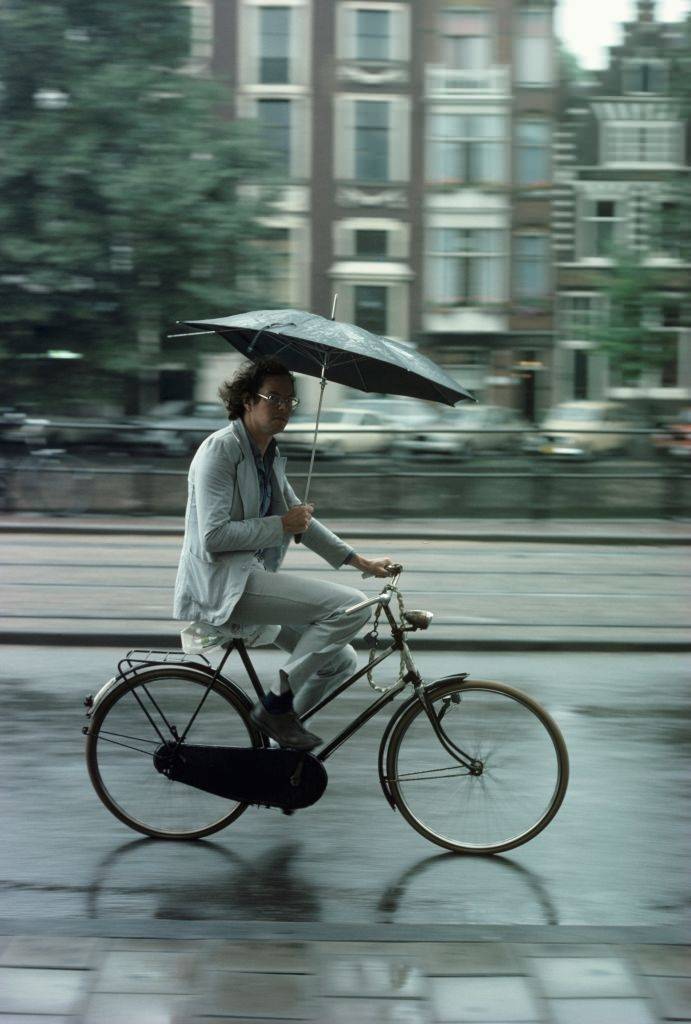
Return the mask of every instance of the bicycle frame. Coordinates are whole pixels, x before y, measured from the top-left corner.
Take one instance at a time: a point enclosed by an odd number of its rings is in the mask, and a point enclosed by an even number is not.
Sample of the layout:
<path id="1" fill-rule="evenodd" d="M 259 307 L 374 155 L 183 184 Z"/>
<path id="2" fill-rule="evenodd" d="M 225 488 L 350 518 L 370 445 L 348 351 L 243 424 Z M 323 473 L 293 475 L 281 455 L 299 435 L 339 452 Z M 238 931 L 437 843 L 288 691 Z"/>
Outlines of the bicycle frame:
<path id="1" fill-rule="evenodd" d="M 300 721 L 304 722 L 324 708 L 338 696 L 396 651 L 401 651 L 408 670 L 401 680 L 389 688 L 366 708 L 316 755 L 322 762 L 326 760 L 385 706 L 393 700 L 410 684 L 413 688 L 417 698 L 422 704 L 426 714 L 441 745 L 451 757 L 473 773 L 479 764 L 450 740 L 441 725 L 441 715 L 437 716 L 427 699 L 422 681 L 405 638 L 405 633 L 415 629 L 398 624 L 389 607 L 390 598 L 395 591 L 395 586 L 390 584 L 377 597 L 370 600 L 367 604 L 379 604 L 387 619 L 391 630 L 392 642 L 389 647 L 366 666 L 353 674 L 331 693 L 325 697 L 307 712 L 300 716 Z M 238 639 L 230 643 L 206 690 L 179 741 L 183 742 L 214 683 L 218 679 L 224 680 L 221 671 L 233 650 L 237 651 L 259 700 L 265 693 L 243 641 Z"/>

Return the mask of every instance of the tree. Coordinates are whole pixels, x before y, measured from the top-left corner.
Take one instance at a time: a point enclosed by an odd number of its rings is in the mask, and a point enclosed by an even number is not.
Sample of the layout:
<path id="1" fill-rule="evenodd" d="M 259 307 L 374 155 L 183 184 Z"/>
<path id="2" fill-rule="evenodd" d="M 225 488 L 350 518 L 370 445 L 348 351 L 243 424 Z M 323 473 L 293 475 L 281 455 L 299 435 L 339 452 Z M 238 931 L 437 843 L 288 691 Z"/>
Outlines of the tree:
<path id="1" fill-rule="evenodd" d="M 610 366 L 623 385 L 635 386 L 647 371 L 658 370 L 669 360 L 668 337 L 659 329 L 660 313 L 664 300 L 661 294 L 660 280 L 655 269 L 645 265 L 640 255 L 632 250 L 621 249 L 612 251 L 611 264 L 606 274 L 598 276 L 594 281 L 602 300 L 603 316 L 598 325 L 586 333 L 608 357 Z"/>
<path id="2" fill-rule="evenodd" d="M 255 244 L 265 233 L 260 220 L 268 211 L 267 189 L 257 188 L 271 169 L 270 157 L 252 125 L 232 122 L 223 114 L 230 100 L 226 85 L 188 73 L 189 29 L 180 0 L 54 0 L 6 0 L 0 9 L 0 306 L 3 315 L 0 348 L 16 370 L 23 365 L 27 386 L 35 392 L 37 357 L 48 348 L 69 349 L 83 355 L 81 381 L 127 380 L 134 373 L 144 385 L 155 374 L 161 339 L 176 319 L 228 314 L 261 303 L 250 284 L 266 276 L 266 247 Z M 170 347 L 168 355 L 190 362 L 203 346 L 197 339 Z M 139 397 L 150 403 L 151 393 Z"/>

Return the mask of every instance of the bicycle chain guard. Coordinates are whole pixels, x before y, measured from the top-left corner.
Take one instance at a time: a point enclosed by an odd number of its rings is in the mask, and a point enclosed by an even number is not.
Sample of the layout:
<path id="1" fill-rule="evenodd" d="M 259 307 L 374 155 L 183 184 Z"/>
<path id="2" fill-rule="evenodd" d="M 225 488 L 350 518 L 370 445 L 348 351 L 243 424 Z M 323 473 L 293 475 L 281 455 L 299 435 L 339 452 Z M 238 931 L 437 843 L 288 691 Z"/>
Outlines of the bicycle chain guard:
<path id="1" fill-rule="evenodd" d="M 182 783 L 229 800 L 278 808 L 288 812 L 314 804 L 320 799 L 326 788 L 328 777 L 322 762 L 311 753 L 283 748 L 245 748 L 179 744 L 169 741 L 156 748 L 153 759 L 156 770 L 173 782 Z"/>

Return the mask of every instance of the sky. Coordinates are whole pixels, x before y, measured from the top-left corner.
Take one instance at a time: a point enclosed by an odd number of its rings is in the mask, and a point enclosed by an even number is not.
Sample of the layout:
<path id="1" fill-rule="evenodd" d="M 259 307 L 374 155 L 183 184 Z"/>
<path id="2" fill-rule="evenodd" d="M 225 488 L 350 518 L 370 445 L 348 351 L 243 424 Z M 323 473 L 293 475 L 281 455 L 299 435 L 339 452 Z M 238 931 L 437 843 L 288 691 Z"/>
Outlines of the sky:
<path id="1" fill-rule="evenodd" d="M 604 67 L 606 62 L 606 48 L 619 42 L 621 37 L 620 26 L 621 22 L 634 20 L 636 7 L 635 0 L 558 0 L 556 19 L 557 33 L 566 45 L 579 59 L 582 65 L 591 69 Z M 679 21 L 689 9 L 691 0 L 657 0 L 656 11 L 656 21 Z"/>

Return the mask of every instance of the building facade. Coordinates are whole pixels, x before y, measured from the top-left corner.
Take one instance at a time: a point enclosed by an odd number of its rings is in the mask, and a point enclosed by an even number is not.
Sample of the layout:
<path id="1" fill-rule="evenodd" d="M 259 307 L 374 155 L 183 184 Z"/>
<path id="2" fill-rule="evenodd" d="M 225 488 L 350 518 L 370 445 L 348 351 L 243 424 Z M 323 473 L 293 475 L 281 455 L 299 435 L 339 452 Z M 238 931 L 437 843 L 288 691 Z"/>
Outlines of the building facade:
<path id="1" fill-rule="evenodd" d="M 197 0 L 192 4 L 193 54 L 230 84 L 234 116 L 258 119 L 275 152 L 282 181 L 281 197 L 269 224 L 279 269 L 272 287 L 271 304 L 297 306 L 330 316 L 333 294 L 338 294 L 337 317 L 422 348 L 483 400 L 511 406 L 535 417 L 549 401 L 553 349 L 552 156 L 557 84 L 552 0 Z"/>
<path id="2" fill-rule="evenodd" d="M 553 400 L 600 399 L 645 400 L 661 413 L 691 398 L 691 335 L 689 324 L 691 265 L 679 228 L 690 231 L 680 220 L 689 217 L 689 139 L 688 94 L 684 103 L 683 62 L 689 60 L 684 25 L 656 21 L 653 0 L 638 0 L 635 20 L 625 25 L 622 44 L 611 49 L 607 68 L 596 76 L 594 86 L 577 96 L 565 96 L 555 149 L 557 179 L 554 206 L 554 238 L 557 272 L 555 370 L 553 378 Z M 623 250 L 639 262 L 658 295 L 647 312 L 645 329 L 653 331 L 663 357 L 633 380 L 625 379 L 599 347 L 596 337 L 609 316 L 607 283 Z"/>

